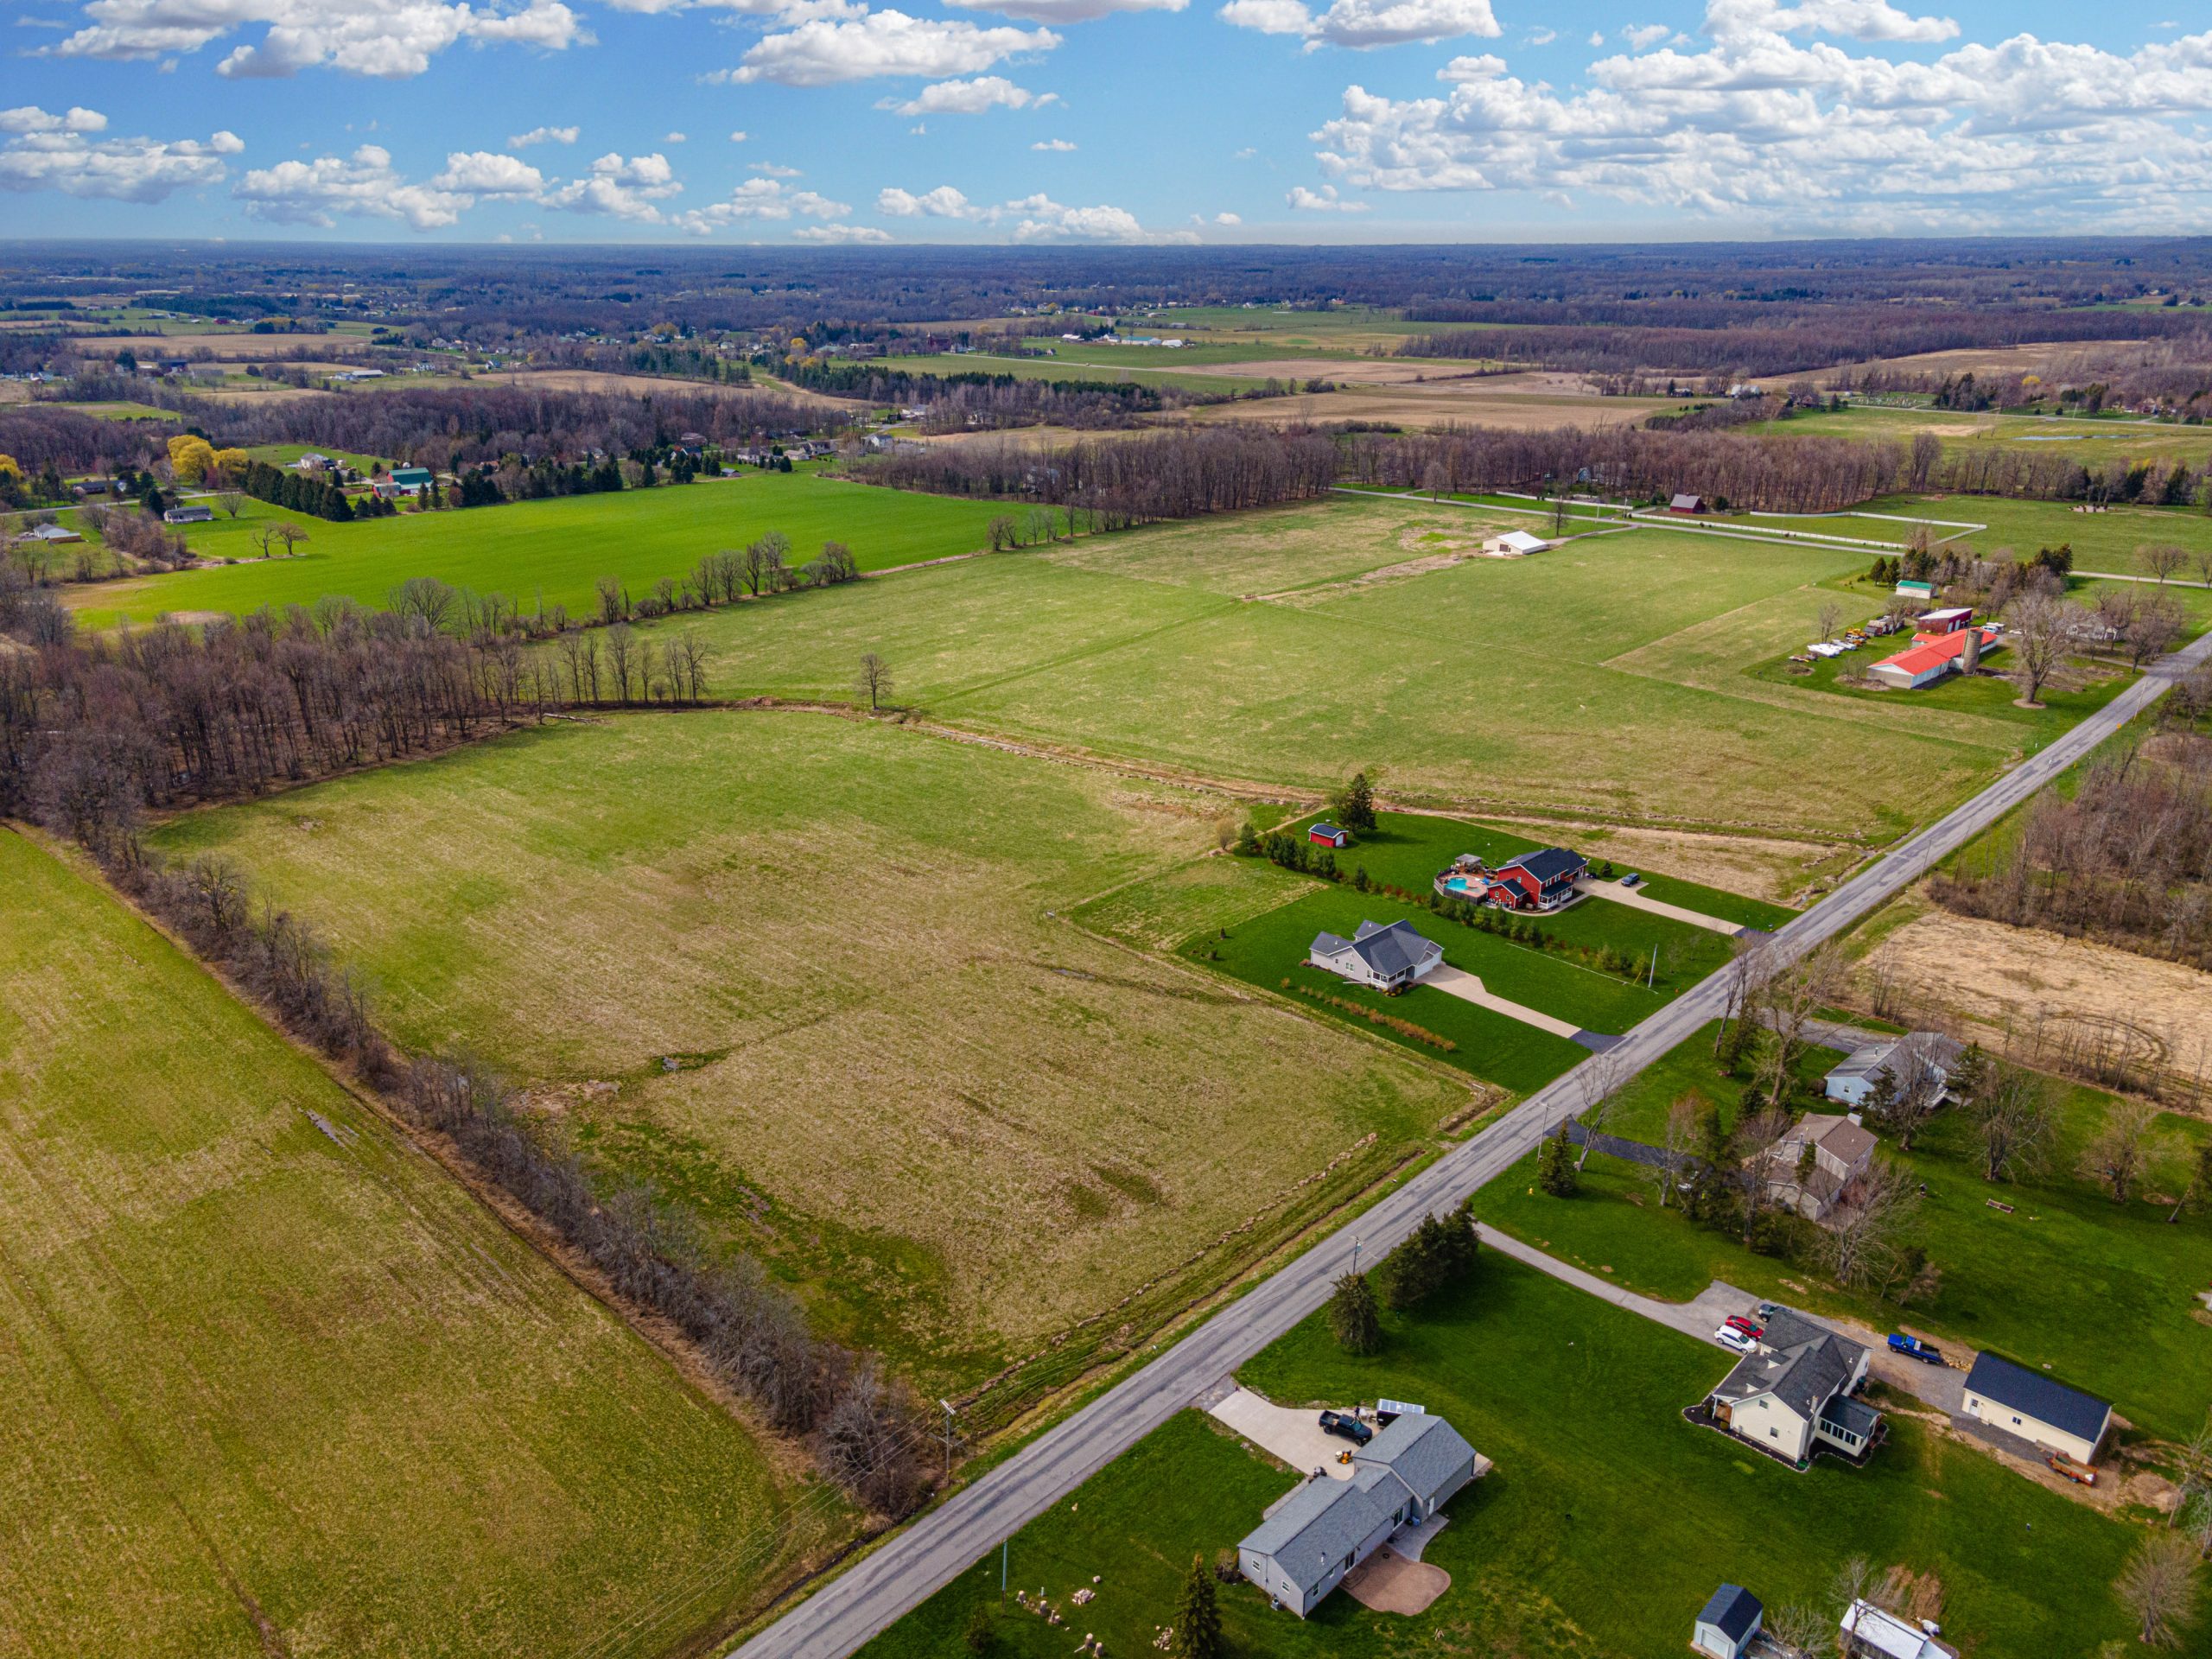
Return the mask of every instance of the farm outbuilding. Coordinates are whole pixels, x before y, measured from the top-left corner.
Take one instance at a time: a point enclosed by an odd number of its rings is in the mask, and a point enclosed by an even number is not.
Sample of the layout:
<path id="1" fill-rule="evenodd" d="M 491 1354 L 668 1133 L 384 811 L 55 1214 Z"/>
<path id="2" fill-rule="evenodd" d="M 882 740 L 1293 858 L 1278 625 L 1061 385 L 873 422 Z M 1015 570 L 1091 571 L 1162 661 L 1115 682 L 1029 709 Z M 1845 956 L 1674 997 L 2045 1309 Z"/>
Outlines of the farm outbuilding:
<path id="1" fill-rule="evenodd" d="M 1350 833 L 1342 828 L 1321 820 L 1310 826 L 1308 832 L 1308 842 L 1340 849 L 1349 845 L 1351 839 Z"/>
<path id="2" fill-rule="evenodd" d="M 1967 666 L 1970 650 L 1974 660 L 2003 645 L 2003 637 L 1992 629 L 1965 627 L 1942 633 L 1916 633 L 1912 646 L 1869 666 L 1869 675 L 1900 689 L 1920 689 Z"/>
<path id="3" fill-rule="evenodd" d="M 1552 543 L 1526 531 L 1514 530 L 1491 536 L 1482 543 L 1482 551 L 1486 556 L 1502 557 L 1516 557 L 1546 550 Z"/>
<path id="4" fill-rule="evenodd" d="M 1751 1650 L 1762 1625 L 1764 1608 L 1756 1597 L 1742 1586 L 1724 1583 L 1717 1589 L 1696 1618 L 1690 1645 L 1694 1650 L 1712 1659 L 1740 1659 Z"/>
<path id="5" fill-rule="evenodd" d="M 2108 1403 L 1986 1351 L 1979 1356 L 1964 1384 L 1963 1414 L 2083 1464 L 2092 1463 L 2110 1427 L 2113 1409 Z"/>
<path id="6" fill-rule="evenodd" d="M 1689 515 L 1702 514 L 1707 511 L 1707 500 L 1701 494 L 1689 493 L 1676 493 L 1671 499 L 1669 509 L 1672 512 Z"/>

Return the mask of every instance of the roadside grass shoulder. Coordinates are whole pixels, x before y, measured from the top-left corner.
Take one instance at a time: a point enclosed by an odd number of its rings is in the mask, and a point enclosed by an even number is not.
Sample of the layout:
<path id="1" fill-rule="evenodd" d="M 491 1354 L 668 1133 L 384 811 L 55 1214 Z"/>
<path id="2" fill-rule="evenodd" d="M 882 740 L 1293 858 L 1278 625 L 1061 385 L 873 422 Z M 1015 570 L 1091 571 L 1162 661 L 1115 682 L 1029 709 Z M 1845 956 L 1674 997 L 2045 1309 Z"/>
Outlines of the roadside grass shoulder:
<path id="1" fill-rule="evenodd" d="M 1534 1190 L 1534 1160 L 1525 1160 L 1484 1188 L 1484 1219 L 1630 1288 L 1678 1301 L 1692 1299 L 1716 1277 L 1751 1291 L 1894 1329 L 1901 1321 L 1933 1335 L 1993 1348 L 2113 1402 L 2122 1415 L 2157 1435 L 2180 1436 L 2201 1424 L 2212 1399 L 2212 1330 L 2196 1319 L 2194 1294 L 2212 1282 L 2212 1221 L 2201 1215 L 2168 1220 L 2197 1141 L 2211 1132 L 2201 1121 L 2169 1114 L 2158 1120 L 2159 1151 L 2139 1197 L 2120 1205 L 2075 1171 L 2113 1101 L 2098 1090 L 2059 1084 L 2061 1128 L 2044 1172 L 2031 1179 L 1993 1184 L 1982 1180 L 1971 1125 L 1955 1109 L 1941 1114 L 1908 1154 L 1884 1146 L 1927 1185 L 1908 1233 L 1942 1272 L 1936 1295 L 1902 1309 L 1870 1293 L 1841 1290 L 1815 1267 L 1746 1250 L 1734 1234 L 1694 1226 L 1672 1207 L 1662 1210 L 1648 1170 L 1593 1153 L 1575 1197 L 1559 1200 Z M 1688 1097 L 1734 1119 L 1741 1082 L 1718 1074 L 1710 1027 L 1626 1086 L 1608 1132 L 1656 1144 L 1671 1102 Z M 1812 1084 L 1840 1056 L 1816 1048 L 1800 1071 Z"/>
<path id="2" fill-rule="evenodd" d="M 0 1395 L 21 1431 L 0 1439 L 8 1547 L 0 1550 L 0 1639 L 22 1653 L 446 1656 L 571 1649 L 651 1659 L 761 1605 L 798 1559 L 841 1541 L 850 1519 L 833 1491 L 781 1473 L 740 1423 L 689 1389 L 665 1362 L 186 957 L 86 875 L 16 833 L 0 837 Z"/>
<path id="3" fill-rule="evenodd" d="M 1497 1466 L 1454 1500 L 1423 1557 L 1451 1575 L 1451 1587 L 1427 1612 L 1409 1618 L 1370 1612 L 1339 1592 L 1304 1621 L 1277 1611 L 1248 1583 L 1221 1586 L 1218 1599 L 1232 1652 L 1274 1659 L 1400 1659 L 1427 1653 L 1510 1653 L 1548 1659 L 1675 1651 L 1716 1584 L 1745 1582 L 1771 1607 L 1824 1602 L 1835 1568 L 1854 1554 L 1939 1576 L 1948 1594 L 1945 1628 L 1993 1659 L 2092 1651 L 2127 1626 L 2107 1590 L 2135 1530 L 2049 1491 L 1907 1420 L 1892 1418 L 1891 1439 L 1860 1471 L 1823 1459 L 1799 1475 L 1681 1418 L 1726 1370 L 1727 1357 L 1488 1252 L 1468 1287 L 1412 1317 L 1385 1314 L 1386 1346 L 1370 1360 L 1344 1357 L 1317 1316 L 1240 1370 L 1240 1378 L 1284 1405 L 1410 1398 L 1446 1416 Z M 1057 1627 L 999 1599 L 1001 1558 L 995 1551 L 861 1652 L 866 1659 L 904 1659 L 955 1651 L 977 1608 L 995 1608 L 998 1651 L 1046 1659 L 1091 1631 L 1115 1654 L 1144 1652 L 1171 1613 L 1192 1557 L 1229 1550 L 1297 1480 L 1193 1412 L 1184 1412 L 1014 1538 L 1005 1554 L 1009 1586 L 1048 1596 L 1065 1615 Z M 1097 1575 L 1096 1599 L 1078 1609 L 1069 1598 Z"/>

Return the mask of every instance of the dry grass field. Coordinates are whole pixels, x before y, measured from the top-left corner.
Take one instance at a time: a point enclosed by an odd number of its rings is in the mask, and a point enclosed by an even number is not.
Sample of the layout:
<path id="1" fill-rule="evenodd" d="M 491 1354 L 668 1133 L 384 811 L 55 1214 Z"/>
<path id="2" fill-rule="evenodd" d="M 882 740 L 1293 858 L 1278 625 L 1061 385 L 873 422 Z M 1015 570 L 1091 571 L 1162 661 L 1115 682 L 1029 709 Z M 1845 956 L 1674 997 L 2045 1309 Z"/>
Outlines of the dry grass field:
<path id="1" fill-rule="evenodd" d="M 1203 1291 L 1322 1208 L 1359 1192 L 1470 1101 L 1466 1084 L 1178 965 L 1109 944 L 1058 918 L 1079 902 L 1209 849 L 1229 802 L 893 727 L 797 711 L 632 716 L 528 735 L 171 824 L 157 838 L 168 850 L 219 849 L 327 932 L 342 958 L 374 976 L 385 1022 L 410 1046 L 475 1048 L 531 1087 L 537 1106 L 601 1162 L 659 1182 L 799 1285 L 825 1327 L 889 1351 L 936 1388 L 969 1385 L 1158 1281 Z"/>
<path id="2" fill-rule="evenodd" d="M 334 1659 L 490 1654 L 660 1655 L 759 1604 L 801 1555 L 835 1541 L 843 1520 L 835 1499 L 809 1498 L 734 1420 L 683 1385 L 666 1363 L 165 940 L 77 870 L 17 835 L 0 832 L 0 1656 Z"/>
<path id="3" fill-rule="evenodd" d="M 1440 360 L 1410 371 L 1405 359 L 1370 362 L 1363 359 L 1329 365 L 1324 377 L 1337 382 L 1339 391 L 1200 407 L 1185 411 L 1185 418 L 1203 422 L 1249 421 L 1276 425 L 1351 420 L 1387 422 L 1419 429 L 1452 422 L 1516 430 L 1628 424 L 1677 404 L 1679 400 L 1599 396 L 1577 376 L 1545 372 L 1454 378 L 1455 364 Z"/>

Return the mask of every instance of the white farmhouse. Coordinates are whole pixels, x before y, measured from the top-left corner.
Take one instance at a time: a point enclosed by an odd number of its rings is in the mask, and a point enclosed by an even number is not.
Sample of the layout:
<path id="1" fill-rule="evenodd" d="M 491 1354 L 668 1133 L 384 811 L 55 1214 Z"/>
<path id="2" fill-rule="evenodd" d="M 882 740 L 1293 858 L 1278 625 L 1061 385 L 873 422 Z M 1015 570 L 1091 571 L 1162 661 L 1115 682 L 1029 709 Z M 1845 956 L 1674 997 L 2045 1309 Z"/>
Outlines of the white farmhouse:
<path id="1" fill-rule="evenodd" d="M 1382 992 L 1396 992 L 1421 980 L 1443 962 L 1441 947 L 1417 933 L 1404 919 L 1384 925 L 1363 919 L 1351 940 L 1327 932 L 1318 934 L 1309 949 L 1309 964 Z"/>

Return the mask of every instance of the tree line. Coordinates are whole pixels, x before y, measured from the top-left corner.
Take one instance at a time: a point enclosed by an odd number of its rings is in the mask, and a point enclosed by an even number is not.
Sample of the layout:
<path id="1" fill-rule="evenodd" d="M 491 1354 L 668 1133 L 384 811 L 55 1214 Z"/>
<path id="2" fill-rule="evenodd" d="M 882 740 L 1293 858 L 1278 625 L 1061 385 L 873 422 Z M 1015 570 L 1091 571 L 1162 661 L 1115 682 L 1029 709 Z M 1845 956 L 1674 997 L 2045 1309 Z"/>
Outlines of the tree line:
<path id="1" fill-rule="evenodd" d="M 1024 498 L 1061 510 L 1072 531 L 1077 522 L 1108 531 L 1148 523 L 1315 498 L 1334 486 L 1338 468 L 1338 447 L 1325 435 L 1280 433 L 1272 429 L 1220 427 L 1177 429 L 1118 441 L 1079 441 L 1054 446 L 988 443 L 941 445 L 864 460 L 854 470 L 869 481 L 930 493 L 992 499 Z"/>

